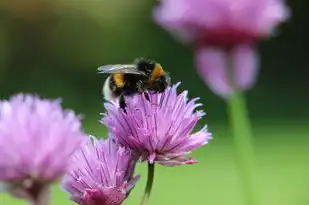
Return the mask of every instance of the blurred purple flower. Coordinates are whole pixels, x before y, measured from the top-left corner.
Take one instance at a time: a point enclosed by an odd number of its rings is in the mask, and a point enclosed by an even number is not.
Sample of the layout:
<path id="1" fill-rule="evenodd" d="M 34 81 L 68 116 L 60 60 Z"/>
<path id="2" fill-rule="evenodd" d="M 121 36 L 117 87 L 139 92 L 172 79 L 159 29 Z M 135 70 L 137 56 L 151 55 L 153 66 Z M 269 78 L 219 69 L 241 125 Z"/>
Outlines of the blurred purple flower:
<path id="1" fill-rule="evenodd" d="M 71 194 L 71 199 L 77 203 L 83 205 L 120 205 L 125 200 L 139 178 L 139 176 L 133 177 L 136 161 L 128 149 L 121 147 L 110 138 L 106 140 L 98 140 L 93 137 L 89 137 L 89 140 L 83 145 L 81 149 L 76 151 L 73 156 L 73 160 L 75 164 L 65 177 L 63 183 L 63 188 Z"/>
<path id="2" fill-rule="evenodd" d="M 144 95 L 137 95 L 127 101 L 126 113 L 115 104 L 109 103 L 105 104 L 107 111 L 102 121 L 109 129 L 117 139 L 120 144 L 133 150 L 139 155 L 141 160 L 148 160 L 151 164 L 155 161 L 162 165 L 171 166 L 187 164 L 194 164 L 196 160 L 184 157 L 193 150 L 208 143 L 211 138 L 211 134 L 207 130 L 207 126 L 195 133 L 191 133 L 197 123 L 205 113 L 202 111 L 193 111 L 202 104 L 196 104 L 197 98 L 188 101 L 187 95 L 187 91 L 177 94 L 177 88 L 179 83 L 160 94 L 149 94 L 150 101 L 147 100 Z"/>
<path id="3" fill-rule="evenodd" d="M 289 10 L 284 4 L 282 0 L 161 0 L 161 4 L 154 9 L 154 17 L 156 22 L 184 42 L 190 42 L 196 45 L 196 63 L 199 71 L 205 81 L 214 92 L 222 96 L 227 96 L 232 90 L 232 85 L 239 90 L 246 90 L 252 87 L 256 79 L 259 66 L 258 63 L 258 58 L 254 49 L 255 44 L 262 38 L 266 37 L 274 33 L 275 28 L 282 22 L 286 21 L 290 15 Z M 233 67 L 232 72 L 227 70 L 228 66 Z M 233 77 L 228 74 L 232 73 Z"/>
<path id="4" fill-rule="evenodd" d="M 58 180 L 63 175 L 67 168 L 70 156 L 79 145 L 84 138 L 84 134 L 81 130 L 81 124 L 79 118 L 75 115 L 73 111 L 62 109 L 59 101 L 53 101 L 41 99 L 37 96 L 20 94 L 14 96 L 8 101 L 0 101 L 0 181 L 4 182 L 14 196 L 25 198 L 32 200 L 37 200 L 42 191 L 46 189 L 50 183 Z"/>

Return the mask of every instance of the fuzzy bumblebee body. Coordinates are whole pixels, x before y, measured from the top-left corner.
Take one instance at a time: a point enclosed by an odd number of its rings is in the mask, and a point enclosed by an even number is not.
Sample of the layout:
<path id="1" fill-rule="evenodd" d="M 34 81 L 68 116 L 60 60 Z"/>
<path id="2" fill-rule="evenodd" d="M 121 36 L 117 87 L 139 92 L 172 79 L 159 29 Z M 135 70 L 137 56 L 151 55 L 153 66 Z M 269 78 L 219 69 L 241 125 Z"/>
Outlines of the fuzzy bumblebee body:
<path id="1" fill-rule="evenodd" d="M 99 73 L 109 73 L 111 74 L 106 80 L 103 87 L 103 93 L 105 100 L 112 101 L 119 100 L 119 104 L 121 108 L 125 109 L 125 96 L 131 96 L 137 93 L 143 93 L 144 91 L 163 92 L 170 84 L 170 78 L 168 74 L 164 71 L 160 64 L 152 60 L 138 59 L 132 64 L 106 65 L 98 68 Z"/>

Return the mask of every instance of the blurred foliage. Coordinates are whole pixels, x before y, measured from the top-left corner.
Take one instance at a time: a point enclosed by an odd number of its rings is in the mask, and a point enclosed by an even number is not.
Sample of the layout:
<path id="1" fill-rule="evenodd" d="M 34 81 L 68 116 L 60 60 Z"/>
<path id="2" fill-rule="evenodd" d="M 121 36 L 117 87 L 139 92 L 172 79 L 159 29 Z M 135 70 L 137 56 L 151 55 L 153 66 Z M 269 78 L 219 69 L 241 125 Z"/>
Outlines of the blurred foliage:
<path id="1" fill-rule="evenodd" d="M 210 92 L 196 72 L 194 66 L 194 51 L 190 46 L 182 45 L 173 39 L 169 34 L 154 23 L 151 16 L 152 8 L 158 2 L 139 0 L 130 1 L 122 0 L 115 1 L 103 0 L 55 0 L 51 1 L 41 0 L 2 0 L 0 4 L 0 94 L 1 98 L 6 98 L 10 95 L 19 92 L 35 92 L 45 97 L 63 97 L 65 106 L 71 107 L 87 115 L 98 117 L 98 113 L 102 110 L 102 101 L 101 88 L 106 76 L 96 74 L 96 69 L 100 64 L 127 63 L 140 56 L 149 57 L 157 60 L 172 74 L 173 82 L 182 81 L 181 89 L 188 89 L 191 96 L 202 96 L 202 101 L 208 114 L 208 119 L 221 121 L 225 120 L 225 107 L 223 101 Z M 306 109 L 309 84 L 307 82 L 309 60 L 307 56 L 309 28 L 309 13 L 304 10 L 309 6 L 308 0 L 288 1 L 292 9 L 292 19 L 278 29 L 276 36 L 260 43 L 259 48 L 262 68 L 257 85 L 253 90 L 248 92 L 249 108 L 254 119 L 306 119 L 309 115 L 309 109 Z"/>

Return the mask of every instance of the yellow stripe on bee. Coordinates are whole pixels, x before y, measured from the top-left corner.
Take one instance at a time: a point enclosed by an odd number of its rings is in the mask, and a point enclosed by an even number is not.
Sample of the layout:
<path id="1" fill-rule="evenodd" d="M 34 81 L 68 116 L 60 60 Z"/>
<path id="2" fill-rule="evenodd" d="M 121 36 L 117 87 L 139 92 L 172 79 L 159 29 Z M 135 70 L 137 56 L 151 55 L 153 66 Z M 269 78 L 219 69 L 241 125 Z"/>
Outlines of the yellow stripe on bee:
<path id="1" fill-rule="evenodd" d="M 156 63 L 155 66 L 155 67 L 151 73 L 150 77 L 150 81 L 153 81 L 164 75 L 164 71 L 160 64 Z"/>
<path id="2" fill-rule="evenodd" d="M 124 78 L 123 74 L 117 73 L 118 74 L 114 74 L 113 77 L 114 80 L 117 87 L 123 87 L 125 84 L 124 80 L 123 76 Z"/>

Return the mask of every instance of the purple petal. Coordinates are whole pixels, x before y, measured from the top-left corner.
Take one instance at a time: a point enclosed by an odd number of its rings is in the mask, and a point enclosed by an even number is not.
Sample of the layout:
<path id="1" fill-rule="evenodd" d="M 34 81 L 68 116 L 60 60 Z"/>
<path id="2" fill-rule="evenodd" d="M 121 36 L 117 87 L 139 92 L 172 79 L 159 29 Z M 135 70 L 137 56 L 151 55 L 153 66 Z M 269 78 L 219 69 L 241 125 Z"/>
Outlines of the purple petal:
<path id="1" fill-rule="evenodd" d="M 228 95 L 232 90 L 231 86 L 230 85 L 228 77 L 227 62 L 227 56 L 225 52 L 219 49 L 213 48 L 202 48 L 198 50 L 197 51 L 196 56 L 196 60 L 197 68 L 200 74 L 213 92 L 219 95 L 224 97 Z"/>
<path id="2" fill-rule="evenodd" d="M 247 90 L 251 88 L 253 86 L 257 79 L 259 68 L 259 59 L 254 49 L 250 46 L 242 45 L 244 46 L 239 46 L 234 49 L 233 52 L 234 70 L 235 82 L 238 87 L 238 89 L 243 90 Z"/>
<path id="3" fill-rule="evenodd" d="M 170 167 L 183 165 L 187 164 L 185 165 L 191 165 L 197 163 L 197 160 L 196 160 L 192 158 L 187 158 L 183 156 L 179 156 L 181 157 L 178 157 L 171 159 L 168 160 L 158 161 L 158 163 L 164 166 L 170 166 Z"/>

